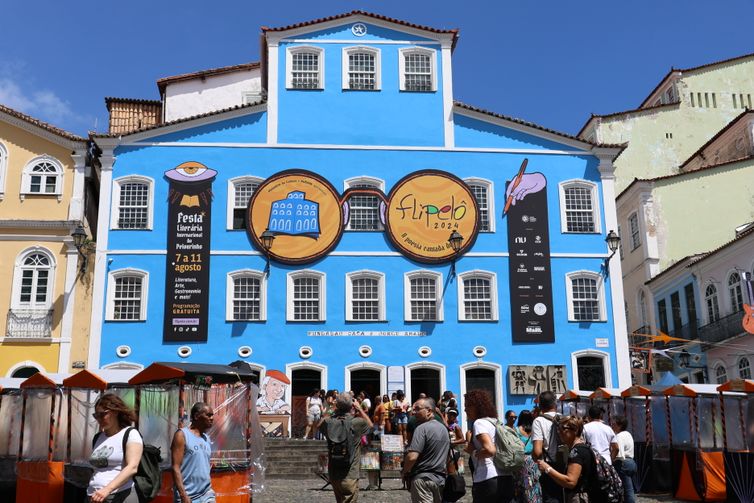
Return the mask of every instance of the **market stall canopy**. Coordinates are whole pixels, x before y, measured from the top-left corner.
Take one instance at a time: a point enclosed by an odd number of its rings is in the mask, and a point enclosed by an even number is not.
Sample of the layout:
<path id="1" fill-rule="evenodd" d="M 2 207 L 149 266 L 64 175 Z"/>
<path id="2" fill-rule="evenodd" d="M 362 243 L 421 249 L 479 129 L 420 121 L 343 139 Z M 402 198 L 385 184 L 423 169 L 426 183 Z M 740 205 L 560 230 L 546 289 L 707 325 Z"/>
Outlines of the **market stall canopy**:
<path id="1" fill-rule="evenodd" d="M 717 391 L 724 392 L 731 391 L 749 393 L 754 393 L 754 380 L 744 379 L 735 379 L 722 384 L 717 387 Z"/>
<path id="2" fill-rule="evenodd" d="M 626 389 L 621 392 L 621 396 L 625 398 L 630 397 L 649 396 L 653 394 L 659 394 L 656 392 L 653 393 L 653 391 L 650 387 L 635 385 Z"/>
<path id="3" fill-rule="evenodd" d="M 54 388 L 63 384 L 63 380 L 67 377 L 67 374 L 51 374 L 43 375 L 40 371 L 32 376 L 24 380 L 19 386 L 21 389 L 42 388 Z"/>
<path id="4" fill-rule="evenodd" d="M 131 378 L 128 383 L 134 385 L 165 382 L 172 380 L 194 381 L 198 378 L 210 377 L 213 383 L 228 383 L 252 381 L 257 375 L 252 371 L 227 365 L 195 363 L 169 362 L 155 362 Z"/>
<path id="5" fill-rule="evenodd" d="M 696 397 L 700 395 L 716 395 L 720 392 L 718 385 L 712 384 L 679 384 L 666 388 L 662 393 L 667 396 L 675 396 Z"/>
<path id="6" fill-rule="evenodd" d="M 589 398 L 593 400 L 598 399 L 609 399 L 615 397 L 622 397 L 620 388 L 607 388 L 601 387 L 589 395 Z"/>
<path id="7" fill-rule="evenodd" d="M 562 394 L 558 399 L 562 401 L 569 400 L 576 400 L 581 398 L 585 399 L 589 399 L 593 393 L 592 391 L 576 390 L 568 390 Z"/>

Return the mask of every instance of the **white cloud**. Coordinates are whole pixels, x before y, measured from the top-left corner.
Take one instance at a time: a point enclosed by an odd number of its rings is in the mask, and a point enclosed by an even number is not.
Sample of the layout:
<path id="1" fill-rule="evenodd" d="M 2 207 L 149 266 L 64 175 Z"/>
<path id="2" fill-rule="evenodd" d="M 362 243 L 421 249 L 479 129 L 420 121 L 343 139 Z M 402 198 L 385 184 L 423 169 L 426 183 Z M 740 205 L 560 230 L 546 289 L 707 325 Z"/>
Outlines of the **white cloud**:
<path id="1" fill-rule="evenodd" d="M 78 117 L 73 112 L 69 103 L 58 96 L 51 90 L 24 90 L 10 78 L 0 78 L 0 103 L 19 111 L 49 122 L 58 125 L 64 122 L 76 121 Z"/>

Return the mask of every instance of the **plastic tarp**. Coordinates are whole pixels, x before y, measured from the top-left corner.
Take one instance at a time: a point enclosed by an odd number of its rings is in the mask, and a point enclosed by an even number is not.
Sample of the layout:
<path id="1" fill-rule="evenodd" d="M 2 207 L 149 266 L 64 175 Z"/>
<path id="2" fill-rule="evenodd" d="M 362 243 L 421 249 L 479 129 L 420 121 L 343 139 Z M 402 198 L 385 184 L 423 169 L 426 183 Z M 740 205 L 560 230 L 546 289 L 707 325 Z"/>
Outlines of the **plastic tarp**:
<path id="1" fill-rule="evenodd" d="M 725 476 L 727 501 L 733 503 L 749 503 L 754 502 L 754 452 L 724 452 L 724 458 Z"/>
<path id="2" fill-rule="evenodd" d="M 140 390 L 139 429 L 145 443 L 151 444 L 160 449 L 161 455 L 163 460 L 160 466 L 164 469 L 170 467 L 170 446 L 174 432 L 178 429 L 179 421 L 179 386 L 142 386 Z"/>
<path id="3" fill-rule="evenodd" d="M 691 406 L 692 400 L 686 397 L 669 396 L 668 399 L 671 412 L 670 419 L 671 419 L 672 447 L 690 449 L 696 447 L 696 442 L 694 424 L 695 417 L 691 413 Z"/>
<path id="4" fill-rule="evenodd" d="M 666 405 L 666 400 L 664 396 L 649 396 L 652 426 L 652 442 L 654 446 L 653 453 L 655 459 L 669 459 L 669 440 L 668 421 Z M 688 421 L 688 416 L 685 417 L 686 421 Z"/>
<path id="5" fill-rule="evenodd" d="M 642 397 L 643 398 L 627 398 L 625 404 L 625 413 L 628 423 L 628 429 L 631 433 L 636 443 L 647 442 L 647 433 L 646 429 L 648 419 L 646 409 L 646 399 Z"/>
<path id="6" fill-rule="evenodd" d="M 674 497 L 686 501 L 726 501 L 726 479 L 722 452 L 704 452 L 696 450 L 689 451 L 676 451 L 672 453 L 674 473 Z"/>

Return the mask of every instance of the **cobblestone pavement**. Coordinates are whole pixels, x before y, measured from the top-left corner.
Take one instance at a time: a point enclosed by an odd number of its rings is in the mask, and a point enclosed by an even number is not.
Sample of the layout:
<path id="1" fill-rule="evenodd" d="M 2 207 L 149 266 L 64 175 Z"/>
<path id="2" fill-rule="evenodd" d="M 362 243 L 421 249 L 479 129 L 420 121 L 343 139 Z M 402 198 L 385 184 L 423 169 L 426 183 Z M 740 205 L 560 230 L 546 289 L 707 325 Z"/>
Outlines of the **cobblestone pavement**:
<path id="1" fill-rule="evenodd" d="M 307 503 L 315 503 L 324 502 L 331 503 L 335 501 L 331 488 L 320 490 L 324 483 L 319 479 L 293 480 L 276 479 L 277 480 L 266 480 L 265 489 L 261 494 L 254 494 L 253 499 L 254 503 L 302 502 Z M 367 486 L 367 480 L 361 479 L 360 484 L 359 502 L 371 503 L 410 502 L 409 492 L 401 488 L 401 481 L 394 479 L 383 480 L 382 490 L 365 490 Z M 679 501 L 666 496 L 641 496 L 636 500 L 640 503 L 672 502 Z M 459 501 L 463 503 L 471 503 L 470 489 L 468 495 Z"/>

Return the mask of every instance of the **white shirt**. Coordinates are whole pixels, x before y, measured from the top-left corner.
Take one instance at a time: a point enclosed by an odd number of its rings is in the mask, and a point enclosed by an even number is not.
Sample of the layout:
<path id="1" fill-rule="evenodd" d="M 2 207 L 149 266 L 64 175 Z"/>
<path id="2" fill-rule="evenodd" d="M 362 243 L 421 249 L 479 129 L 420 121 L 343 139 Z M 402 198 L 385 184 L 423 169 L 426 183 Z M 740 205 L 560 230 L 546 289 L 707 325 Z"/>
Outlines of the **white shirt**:
<path id="1" fill-rule="evenodd" d="M 489 436 L 491 442 L 494 444 L 496 431 L 495 426 L 489 420 L 495 421 L 495 418 L 480 418 L 473 422 L 473 437 L 472 441 L 474 449 L 474 463 L 473 482 L 475 483 L 484 481 L 498 476 L 492 457 L 483 458 L 477 457 L 477 451 L 482 448 L 482 444 L 477 436 L 481 434 L 485 434 Z"/>
<path id="2" fill-rule="evenodd" d="M 622 459 L 622 460 L 634 458 L 634 441 L 632 436 L 630 432 L 626 431 L 622 431 L 616 435 L 616 442 L 618 445 L 618 454 L 615 459 Z"/>
<path id="3" fill-rule="evenodd" d="M 125 465 L 123 449 L 123 438 L 126 428 L 124 428 L 109 438 L 103 431 L 98 435 L 90 459 L 90 464 L 95 468 L 87 490 L 87 495 L 91 496 L 98 490 L 103 488 L 115 479 Z M 135 428 L 129 433 L 127 444 L 144 444 L 141 436 Z M 133 480 L 128 478 L 128 481 L 112 492 L 115 493 L 129 489 L 133 486 Z"/>
<path id="4" fill-rule="evenodd" d="M 584 425 L 584 439 L 598 452 L 599 452 L 608 464 L 612 464 L 610 453 L 610 443 L 616 443 L 616 437 L 614 431 L 607 425 L 600 420 L 593 420 Z"/>
<path id="5" fill-rule="evenodd" d="M 537 440 L 543 441 L 543 451 L 547 451 L 549 444 L 549 440 L 551 432 L 553 426 L 553 422 L 543 417 L 538 417 L 533 420 L 532 428 L 531 441 L 533 442 Z M 549 412 L 545 412 L 544 415 L 553 418 L 557 413 L 553 411 Z"/>

